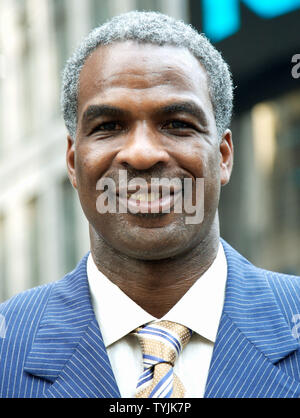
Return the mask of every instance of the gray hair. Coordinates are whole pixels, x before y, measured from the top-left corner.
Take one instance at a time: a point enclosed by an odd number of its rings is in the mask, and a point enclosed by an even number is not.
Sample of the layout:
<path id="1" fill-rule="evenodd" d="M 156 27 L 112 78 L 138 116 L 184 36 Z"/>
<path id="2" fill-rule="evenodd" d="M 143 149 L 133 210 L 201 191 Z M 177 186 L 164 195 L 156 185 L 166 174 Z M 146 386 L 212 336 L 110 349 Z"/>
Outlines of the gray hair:
<path id="1" fill-rule="evenodd" d="M 63 73 L 61 102 L 63 114 L 66 126 L 72 138 L 75 139 L 77 126 L 77 106 L 80 72 L 87 58 L 99 45 L 107 45 L 117 42 L 132 40 L 142 43 L 147 43 L 161 46 L 168 45 L 187 48 L 203 65 L 208 75 L 210 96 L 214 111 L 217 129 L 220 136 L 230 125 L 233 103 L 233 88 L 231 75 L 228 67 L 221 55 L 212 45 L 204 35 L 199 33 L 189 25 L 165 15 L 155 12 L 143 12 L 133 11 L 115 17 L 103 25 L 94 29 L 81 43 L 67 62 Z"/>

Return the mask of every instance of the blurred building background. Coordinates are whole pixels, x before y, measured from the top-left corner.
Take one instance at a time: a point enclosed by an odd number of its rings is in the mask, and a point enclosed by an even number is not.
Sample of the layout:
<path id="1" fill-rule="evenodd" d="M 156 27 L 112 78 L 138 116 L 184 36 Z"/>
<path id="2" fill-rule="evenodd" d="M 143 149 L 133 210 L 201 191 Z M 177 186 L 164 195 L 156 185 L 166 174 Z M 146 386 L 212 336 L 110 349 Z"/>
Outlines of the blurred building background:
<path id="1" fill-rule="evenodd" d="M 222 192 L 220 216 L 222 236 L 253 262 L 262 267 L 300 275 L 300 80 L 292 76 L 292 56 L 300 52 L 300 0 L 243 0 L 0 0 L 0 302 L 27 288 L 58 279 L 72 269 L 89 248 L 88 228 L 74 191 L 68 181 L 65 165 L 66 132 L 60 112 L 59 97 L 61 71 L 67 58 L 84 35 L 111 16 L 130 10 L 157 10 L 193 24 L 213 41 L 231 66 L 235 84 L 235 112 L 232 127 L 235 146 L 235 166 L 231 183 Z"/>

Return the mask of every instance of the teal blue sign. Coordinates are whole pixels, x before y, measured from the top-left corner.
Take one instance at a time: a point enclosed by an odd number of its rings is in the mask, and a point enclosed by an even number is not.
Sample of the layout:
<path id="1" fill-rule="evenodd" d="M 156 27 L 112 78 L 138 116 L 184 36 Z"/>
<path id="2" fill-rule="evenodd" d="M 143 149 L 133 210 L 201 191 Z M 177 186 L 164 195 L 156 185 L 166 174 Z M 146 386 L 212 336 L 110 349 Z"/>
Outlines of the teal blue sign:
<path id="1" fill-rule="evenodd" d="M 216 42 L 220 41 L 237 32 L 240 28 L 241 23 L 240 12 L 241 3 L 243 3 L 254 13 L 260 17 L 266 19 L 272 19 L 295 10 L 300 9 L 300 0 L 202 0 L 203 8 L 203 30 L 208 37 L 213 41 Z M 299 16 L 299 25 L 300 23 L 300 14 Z"/>

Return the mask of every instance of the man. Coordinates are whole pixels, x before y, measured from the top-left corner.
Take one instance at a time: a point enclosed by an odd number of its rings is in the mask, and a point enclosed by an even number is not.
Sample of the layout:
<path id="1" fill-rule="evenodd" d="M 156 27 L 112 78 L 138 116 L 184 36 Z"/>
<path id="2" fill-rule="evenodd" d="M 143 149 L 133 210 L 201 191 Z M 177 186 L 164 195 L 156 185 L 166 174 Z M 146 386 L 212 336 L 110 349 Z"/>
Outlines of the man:
<path id="1" fill-rule="evenodd" d="M 300 397 L 300 354 L 296 323 L 300 309 L 300 278 L 268 272 L 253 266 L 219 237 L 218 205 L 221 186 L 229 182 L 233 161 L 233 145 L 229 127 L 232 108 L 232 83 L 227 65 L 206 38 L 185 24 L 159 14 L 132 12 L 115 18 L 89 35 L 69 60 L 64 73 L 62 101 L 65 121 L 69 132 L 67 150 L 68 173 L 89 223 L 91 250 L 75 269 L 60 281 L 30 290 L 2 304 L 0 312 L 6 322 L 6 335 L 0 341 L 0 397 Z M 191 208 L 200 216 L 193 219 Z M 169 195 L 166 186 L 163 179 L 169 181 Z"/>

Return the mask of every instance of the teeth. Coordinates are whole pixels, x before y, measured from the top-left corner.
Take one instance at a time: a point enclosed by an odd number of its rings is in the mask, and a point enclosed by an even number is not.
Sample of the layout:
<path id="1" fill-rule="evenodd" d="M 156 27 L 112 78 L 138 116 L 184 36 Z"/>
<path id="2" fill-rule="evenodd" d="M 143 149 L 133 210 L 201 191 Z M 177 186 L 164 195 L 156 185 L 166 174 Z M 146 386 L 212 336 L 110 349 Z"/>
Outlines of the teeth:
<path id="1" fill-rule="evenodd" d="M 127 197 L 137 201 L 144 202 L 152 202 L 160 199 L 160 195 L 157 191 L 157 193 L 136 193 L 133 195 L 128 195 Z"/>

